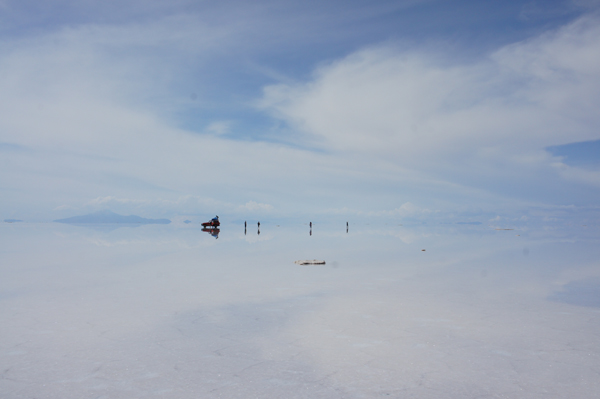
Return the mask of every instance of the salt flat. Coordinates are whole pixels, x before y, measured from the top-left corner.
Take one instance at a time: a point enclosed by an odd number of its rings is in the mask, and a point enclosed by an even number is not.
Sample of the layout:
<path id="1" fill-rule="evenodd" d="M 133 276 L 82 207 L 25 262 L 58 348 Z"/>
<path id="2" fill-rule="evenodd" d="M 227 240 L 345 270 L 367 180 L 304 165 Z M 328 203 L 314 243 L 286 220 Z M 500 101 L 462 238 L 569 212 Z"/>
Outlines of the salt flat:
<path id="1" fill-rule="evenodd" d="M 156 225 L 99 229 L 57 224 L 0 224 L 0 390 L 2 398 L 362 398 L 385 397 L 412 398 L 593 398 L 600 388 L 600 252 L 598 227 L 550 226 L 498 230 L 486 225 L 351 225 L 347 234 L 344 224 L 314 225 L 311 236 L 307 225 L 262 223 L 260 236 L 252 227 L 244 234 L 243 225 L 225 223 L 217 240 L 194 225 Z M 299 259 L 324 259 L 327 265 L 296 265 Z"/>

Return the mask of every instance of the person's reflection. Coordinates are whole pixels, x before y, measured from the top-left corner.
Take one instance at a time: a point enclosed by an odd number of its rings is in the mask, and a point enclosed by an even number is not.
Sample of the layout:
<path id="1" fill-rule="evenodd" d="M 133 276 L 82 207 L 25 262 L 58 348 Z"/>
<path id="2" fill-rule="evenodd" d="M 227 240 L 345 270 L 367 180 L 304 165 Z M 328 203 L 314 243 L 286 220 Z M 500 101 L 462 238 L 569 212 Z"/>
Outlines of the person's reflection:
<path id="1" fill-rule="evenodd" d="M 348 221 L 346 224 L 346 233 L 348 233 L 349 227 Z"/>
<path id="2" fill-rule="evenodd" d="M 207 232 L 208 233 L 216 239 L 218 239 L 218 236 L 220 232 L 220 229 L 216 228 L 208 228 L 206 227 L 202 229 L 203 232 Z"/>
<path id="3" fill-rule="evenodd" d="M 312 229 L 311 227 L 309 234 L 311 237 L 312 235 Z"/>

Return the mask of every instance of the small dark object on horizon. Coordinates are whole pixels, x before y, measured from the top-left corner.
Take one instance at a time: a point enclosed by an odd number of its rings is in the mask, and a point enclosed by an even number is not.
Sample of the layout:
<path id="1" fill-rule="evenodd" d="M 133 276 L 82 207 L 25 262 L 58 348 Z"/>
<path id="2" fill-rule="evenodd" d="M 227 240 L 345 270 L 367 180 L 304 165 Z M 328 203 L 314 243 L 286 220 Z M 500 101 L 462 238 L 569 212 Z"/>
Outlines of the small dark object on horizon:
<path id="1" fill-rule="evenodd" d="M 217 215 L 216 217 L 207 222 L 201 223 L 201 225 L 205 228 L 218 228 L 220 225 L 219 219 Z"/>
<path id="2" fill-rule="evenodd" d="M 325 265 L 326 263 L 325 261 L 321 260 L 299 260 L 294 262 L 294 263 L 300 265 Z"/>

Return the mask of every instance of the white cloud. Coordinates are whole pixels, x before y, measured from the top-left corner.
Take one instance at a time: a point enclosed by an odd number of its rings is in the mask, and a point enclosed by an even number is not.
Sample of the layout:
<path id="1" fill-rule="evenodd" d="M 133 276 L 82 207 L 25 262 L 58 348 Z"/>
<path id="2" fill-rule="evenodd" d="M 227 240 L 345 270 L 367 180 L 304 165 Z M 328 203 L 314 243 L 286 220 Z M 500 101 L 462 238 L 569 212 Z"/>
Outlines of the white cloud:
<path id="1" fill-rule="evenodd" d="M 221 135 L 229 133 L 229 132 L 231 128 L 231 122 L 227 121 L 219 121 L 211 123 L 206 127 L 205 131 L 211 134 Z"/>
<path id="2" fill-rule="evenodd" d="M 422 216 L 437 212 L 431 210 L 419 207 L 409 201 L 400 206 L 391 210 L 369 211 L 363 211 L 346 207 L 337 209 L 329 209 L 325 211 L 326 214 L 339 215 L 350 215 L 372 217 L 399 217 Z"/>
<path id="3" fill-rule="evenodd" d="M 140 204 L 147 203 L 147 200 L 141 200 L 122 198 L 118 198 L 111 196 L 104 197 L 98 197 L 88 202 L 88 205 L 101 205 L 113 203 L 130 204 Z"/>
<path id="4" fill-rule="evenodd" d="M 423 209 L 409 202 L 403 204 L 399 207 L 389 211 L 369 212 L 368 215 L 377 216 L 387 216 L 394 217 L 392 216 L 404 217 L 430 214 L 434 211 L 427 209 Z"/>
<path id="5" fill-rule="evenodd" d="M 254 201 L 250 201 L 245 204 L 245 205 L 238 207 L 238 210 L 242 211 L 259 212 L 268 212 L 272 211 L 274 208 L 271 204 L 258 203 Z"/>
<path id="6" fill-rule="evenodd" d="M 600 171 L 594 170 L 587 170 L 569 166 L 565 165 L 561 165 L 561 166 L 557 168 L 559 174 L 566 179 L 579 182 L 596 187 L 600 187 Z"/>
<path id="7" fill-rule="evenodd" d="M 390 46 L 366 49 L 317 70 L 312 81 L 295 85 L 283 84 L 266 87 L 260 106 L 304 134 L 307 143 L 336 153 L 387 159 L 400 167 L 431 173 L 446 180 L 488 189 L 495 184 L 505 186 L 512 181 L 523 188 L 534 179 L 548 184 L 558 176 L 552 166 L 557 161 L 543 150 L 547 146 L 578 141 L 600 139 L 600 114 L 596 111 L 600 100 L 600 19 L 595 16 L 586 16 L 556 31 L 500 49 L 487 58 L 470 64 L 449 63 L 438 55 L 419 52 L 401 52 Z"/>
<path id="8" fill-rule="evenodd" d="M 19 151 L 3 151 L 0 175 L 3 208 L 63 212 L 107 207 L 123 213 L 137 213 L 149 217 L 176 213 L 271 212 L 320 212 L 329 208 L 356 210 L 359 215 L 409 202 L 421 209 L 441 209 L 447 204 L 497 203 L 499 191 L 506 198 L 533 182 L 548 188 L 556 184 L 549 178 L 563 175 L 565 180 L 588 182 L 598 177 L 571 169 L 564 173 L 559 161 L 543 151 L 543 146 L 597 138 L 598 119 L 593 104 L 598 104 L 598 23 L 590 16 L 553 33 L 502 49 L 487 59 L 470 65 L 443 63 L 437 54 L 398 51 L 388 47 L 367 49 L 319 69 L 310 83 L 269 86 L 262 100 L 263 107 L 305 134 L 304 143 L 325 151 L 310 151 L 272 142 L 230 140 L 226 134 L 234 122 L 227 116 L 200 118 L 199 131 L 210 121 L 204 135 L 176 128 L 173 119 L 189 100 L 188 86 L 180 84 L 194 71 L 205 84 L 211 75 L 202 73 L 204 64 L 217 55 L 255 43 L 259 48 L 266 29 L 248 36 L 252 23 L 237 30 L 188 16 L 176 16 L 120 25 L 80 25 L 47 34 L 0 41 L 0 142 L 19 147 Z M 210 104 L 210 95 L 194 86 L 200 97 L 194 104 Z M 173 86 L 184 86 L 185 95 L 178 101 Z M 521 182 L 519 187 L 504 191 L 512 182 Z M 411 210 L 401 207 L 392 212 L 407 214 Z M 497 186 L 495 195 L 489 194 L 490 186 Z M 551 198 L 543 193 L 535 199 Z"/>

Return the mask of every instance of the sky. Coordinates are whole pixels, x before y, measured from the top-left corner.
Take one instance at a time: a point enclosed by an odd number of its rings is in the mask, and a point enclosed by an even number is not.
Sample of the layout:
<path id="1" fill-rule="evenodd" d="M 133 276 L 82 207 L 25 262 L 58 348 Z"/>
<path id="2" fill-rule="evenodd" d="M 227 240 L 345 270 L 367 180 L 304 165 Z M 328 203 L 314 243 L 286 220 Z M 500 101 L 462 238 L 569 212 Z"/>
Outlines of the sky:
<path id="1" fill-rule="evenodd" d="M 598 220 L 600 181 L 600 6 L 599 0 L 500 1 L 493 0 L 317 1 L 33 1 L 0 1 L 0 217 L 44 221 L 107 209 L 123 214 L 177 219 L 218 215 L 233 220 L 290 218 L 371 218 L 464 220 L 520 220 L 573 218 Z"/>

